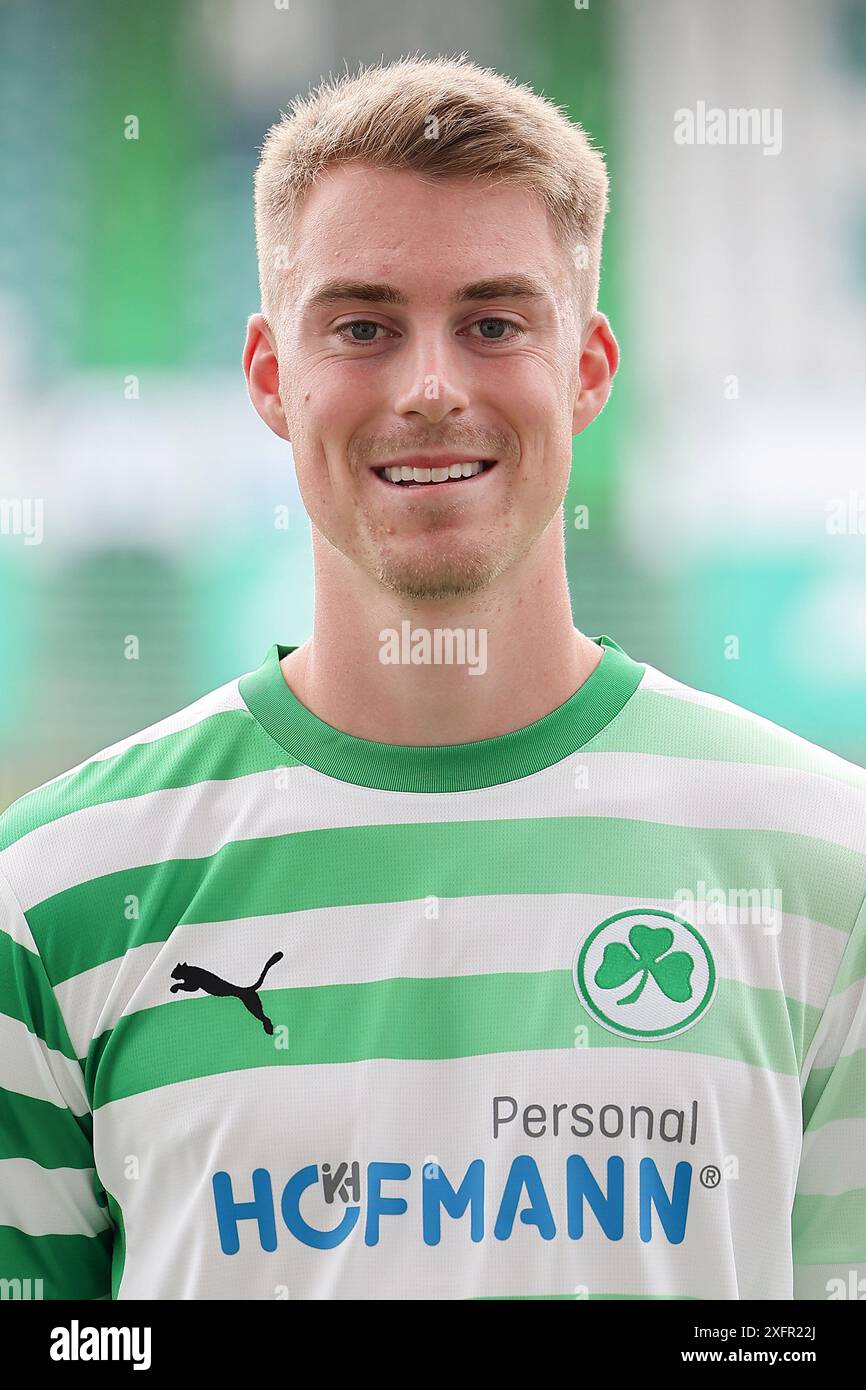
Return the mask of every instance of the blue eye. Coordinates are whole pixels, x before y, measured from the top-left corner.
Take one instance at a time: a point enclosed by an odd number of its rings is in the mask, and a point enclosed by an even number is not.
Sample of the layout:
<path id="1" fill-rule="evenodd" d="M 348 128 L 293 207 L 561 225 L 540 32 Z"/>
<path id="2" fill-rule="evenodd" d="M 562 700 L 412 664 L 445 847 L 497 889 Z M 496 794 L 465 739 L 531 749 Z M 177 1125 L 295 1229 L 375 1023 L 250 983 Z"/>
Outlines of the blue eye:
<path id="1" fill-rule="evenodd" d="M 493 343 L 508 342 L 523 335 L 525 331 L 521 326 L 510 320 L 496 316 L 486 316 L 473 321 L 469 328 L 481 327 L 482 331 L 480 335 L 482 341 Z M 389 333 L 385 326 L 371 320 L 357 319 L 338 326 L 334 330 L 341 341 L 354 345 L 363 346 L 377 342 L 376 330 Z M 483 329 L 490 326 L 501 331 L 488 335 Z M 361 336 L 356 335 L 356 330 L 360 331 Z M 507 335 L 505 329 L 511 330 Z"/>
<path id="2" fill-rule="evenodd" d="M 498 325 L 511 329 L 512 333 L 507 336 L 497 334 L 493 336 L 486 336 L 483 332 L 481 336 L 483 341 L 494 342 L 511 341 L 514 336 L 520 336 L 524 331 L 521 326 L 512 321 L 500 317 L 488 316 L 474 321 L 471 327 L 486 325 Z"/>
<path id="3" fill-rule="evenodd" d="M 339 326 L 335 330 L 338 335 L 342 335 L 347 330 L 351 330 L 357 328 L 370 329 L 374 330 L 374 335 L 365 337 L 352 337 L 348 339 L 344 338 L 342 340 L 363 345 L 363 344 L 376 341 L 375 336 L 375 330 L 384 326 L 373 321 L 358 319 Z"/>

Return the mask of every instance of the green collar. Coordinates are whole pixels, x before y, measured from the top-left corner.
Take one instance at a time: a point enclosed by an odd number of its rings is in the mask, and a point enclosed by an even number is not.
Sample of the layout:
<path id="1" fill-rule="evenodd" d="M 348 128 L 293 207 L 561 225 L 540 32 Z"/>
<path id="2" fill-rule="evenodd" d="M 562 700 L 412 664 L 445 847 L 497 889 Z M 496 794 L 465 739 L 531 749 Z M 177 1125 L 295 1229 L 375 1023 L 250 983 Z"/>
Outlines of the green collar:
<path id="1" fill-rule="evenodd" d="M 604 649 L 599 665 L 567 701 L 538 720 L 512 732 L 481 740 L 448 745 L 416 746 L 382 743 L 354 736 L 328 725 L 304 706 L 286 683 L 279 662 L 297 647 L 273 644 L 260 667 L 240 677 L 239 692 L 253 716 L 293 760 L 346 783 L 382 790 L 437 793 L 467 791 L 511 782 L 551 766 L 583 746 L 618 715 L 641 681 L 645 667 L 631 658 L 609 636 L 592 639 Z"/>

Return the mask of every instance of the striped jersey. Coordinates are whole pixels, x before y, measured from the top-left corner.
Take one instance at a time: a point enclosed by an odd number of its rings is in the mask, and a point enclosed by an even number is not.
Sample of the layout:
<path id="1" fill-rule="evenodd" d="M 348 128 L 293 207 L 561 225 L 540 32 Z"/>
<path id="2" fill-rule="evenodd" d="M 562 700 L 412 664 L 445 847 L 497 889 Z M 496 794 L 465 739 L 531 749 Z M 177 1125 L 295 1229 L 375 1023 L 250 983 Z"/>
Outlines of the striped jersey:
<path id="1" fill-rule="evenodd" d="M 0 821 L 0 1296 L 96 1299 L 487 1299 L 520 1298 L 863 1299 L 866 1286 L 866 770 L 737 705 L 674 680 L 600 635 L 601 661 L 572 697 L 541 719 L 504 736 L 445 746 L 402 746 L 354 737 L 319 720 L 288 688 L 279 661 L 294 648 L 274 643 L 261 665 L 17 799 Z"/>

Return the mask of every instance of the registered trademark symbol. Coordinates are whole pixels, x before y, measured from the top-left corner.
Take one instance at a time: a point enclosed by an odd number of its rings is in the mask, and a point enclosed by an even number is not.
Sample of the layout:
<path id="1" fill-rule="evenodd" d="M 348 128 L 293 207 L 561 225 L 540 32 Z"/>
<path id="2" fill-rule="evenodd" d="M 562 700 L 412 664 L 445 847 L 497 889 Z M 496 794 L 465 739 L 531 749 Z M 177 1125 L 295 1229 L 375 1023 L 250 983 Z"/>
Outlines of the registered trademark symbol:
<path id="1" fill-rule="evenodd" d="M 702 1185 L 708 1188 L 713 1188 L 717 1187 L 721 1179 L 720 1169 L 714 1165 L 706 1165 L 700 1172 L 700 1180 Z"/>

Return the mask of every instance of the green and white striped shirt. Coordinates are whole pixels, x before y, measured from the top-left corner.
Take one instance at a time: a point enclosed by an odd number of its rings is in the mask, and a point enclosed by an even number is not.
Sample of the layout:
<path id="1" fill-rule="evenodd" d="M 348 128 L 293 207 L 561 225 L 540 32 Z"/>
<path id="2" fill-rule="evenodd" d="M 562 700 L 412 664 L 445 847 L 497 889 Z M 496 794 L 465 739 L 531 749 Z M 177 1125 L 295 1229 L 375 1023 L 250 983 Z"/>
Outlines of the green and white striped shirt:
<path id="1" fill-rule="evenodd" d="M 355 738 L 318 720 L 285 685 L 276 643 L 259 667 L 16 800 L 0 821 L 0 1296 L 91 1299 L 848 1298 L 866 1296 L 866 770 L 738 706 L 671 679 L 601 636 L 602 661 L 571 698 L 539 721 L 501 737 L 449 746 L 405 747 Z"/>

